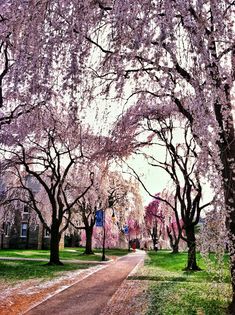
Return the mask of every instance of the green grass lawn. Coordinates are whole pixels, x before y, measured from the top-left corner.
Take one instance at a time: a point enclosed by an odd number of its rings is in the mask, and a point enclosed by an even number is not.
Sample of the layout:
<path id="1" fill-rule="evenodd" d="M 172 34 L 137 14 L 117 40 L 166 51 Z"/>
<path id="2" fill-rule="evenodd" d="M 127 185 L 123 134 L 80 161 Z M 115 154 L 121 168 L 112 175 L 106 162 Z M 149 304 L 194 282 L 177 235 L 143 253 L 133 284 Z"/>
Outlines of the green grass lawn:
<path id="1" fill-rule="evenodd" d="M 67 263 L 62 266 L 54 266 L 56 265 L 50 266 L 46 265 L 45 262 L 29 261 L 16 261 L 10 260 L 8 261 L 0 261 L 0 283 L 11 283 L 13 284 L 23 280 L 39 278 L 44 279 L 51 279 L 62 274 L 67 271 L 72 271 L 80 269 L 85 269 L 90 267 L 92 265 L 85 264 L 81 264 Z"/>
<path id="2" fill-rule="evenodd" d="M 100 249 L 94 250 L 95 254 L 89 255 L 84 255 L 84 248 L 66 248 L 60 251 L 60 259 L 63 260 L 83 260 L 100 261 L 101 259 L 101 255 L 100 255 L 102 251 Z M 0 252 L 0 257 L 7 257 L 28 258 L 40 258 L 49 259 L 50 254 L 49 250 L 25 250 L 17 249 L 19 250 L 7 249 L 1 249 Z M 105 250 L 107 256 L 120 256 L 124 255 L 128 253 L 128 250 L 122 249 L 106 249 L 106 252 Z"/>
<path id="3" fill-rule="evenodd" d="M 223 278 L 219 277 L 217 271 L 208 273 L 206 264 L 198 254 L 198 264 L 204 270 L 196 272 L 187 272 L 183 271 L 187 260 L 187 253 L 173 254 L 166 251 L 159 251 L 157 252 L 149 252 L 149 259 L 147 259 L 145 265 L 142 269 L 141 273 L 134 278 L 141 280 L 149 280 L 150 284 L 149 291 L 149 298 L 150 300 L 147 315 L 201 315 L 221 315 L 226 314 L 226 309 L 231 297 L 231 292 L 228 261 L 228 257 L 225 257 L 225 266 L 223 270 Z M 214 267 L 216 267 L 215 257 L 211 257 L 214 262 Z"/>
<path id="4" fill-rule="evenodd" d="M 45 264 L 45 262 L 34 261 L 4 260 L 0 260 L 0 283 L 5 283 L 5 282 L 14 284 L 21 280 L 34 279 L 36 278 L 49 279 L 56 277 L 64 272 L 69 271 L 87 268 L 91 266 L 91 265 L 83 263 L 82 264 L 70 263 L 66 262 L 63 266 L 49 266 Z M 60 256 L 61 260 L 82 260 L 97 261 L 97 262 L 101 260 L 101 250 L 95 250 L 95 254 L 91 255 L 83 255 L 84 248 L 66 248 L 60 251 Z M 49 260 L 49 250 L 19 250 L 5 249 L 0 251 L 0 257 L 25 258 L 41 258 Z M 126 254 L 129 252 L 127 250 L 119 249 L 106 249 L 106 255 L 115 256 L 121 256 Z"/>

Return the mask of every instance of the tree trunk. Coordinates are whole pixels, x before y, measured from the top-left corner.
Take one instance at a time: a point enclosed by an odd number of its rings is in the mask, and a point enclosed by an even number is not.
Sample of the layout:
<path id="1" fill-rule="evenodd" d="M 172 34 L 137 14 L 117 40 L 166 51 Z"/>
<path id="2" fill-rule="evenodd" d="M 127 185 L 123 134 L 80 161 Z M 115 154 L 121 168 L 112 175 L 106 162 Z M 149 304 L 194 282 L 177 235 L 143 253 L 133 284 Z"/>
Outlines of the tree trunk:
<path id="1" fill-rule="evenodd" d="M 186 233 L 187 242 L 188 250 L 188 258 L 187 267 L 184 269 L 187 270 L 197 271 L 201 269 L 197 266 L 196 257 L 196 241 L 194 227 L 193 225 L 190 226 L 186 227 L 185 231 Z"/>
<path id="2" fill-rule="evenodd" d="M 172 253 L 175 254 L 179 253 L 179 251 L 178 242 L 173 244 L 172 245 Z"/>
<path id="3" fill-rule="evenodd" d="M 234 126 L 233 105 L 231 97 L 232 93 L 232 84 L 230 87 L 227 83 L 222 86 L 221 81 L 220 71 L 216 64 L 212 62 L 212 66 L 214 67 L 212 75 L 214 82 L 216 88 L 223 88 L 224 95 L 222 103 L 218 98 L 214 105 L 214 110 L 215 116 L 220 128 L 218 145 L 220 152 L 220 157 L 223 167 L 222 172 L 223 180 L 224 196 L 226 208 L 226 226 L 228 231 L 229 243 L 228 245 L 230 257 L 231 274 L 233 295 L 230 307 L 231 314 L 235 314 L 235 178 L 234 174 L 235 158 L 235 140 L 234 142 L 235 134 Z M 232 66 L 232 79 L 235 79 L 234 63 L 235 57 L 235 50 L 233 47 L 231 56 Z M 213 55 L 217 57 L 215 40 L 212 47 Z M 228 115 L 225 119 L 223 111 L 225 107 Z M 222 106 L 223 100 L 226 100 L 226 107 Z"/>
<path id="4" fill-rule="evenodd" d="M 85 250 L 84 254 L 93 254 L 92 247 L 92 241 L 93 227 L 86 227 L 85 229 L 86 237 L 86 241 Z"/>
<path id="5" fill-rule="evenodd" d="M 235 143 L 234 139 L 230 143 L 230 145 L 227 145 L 220 149 L 222 153 L 221 158 L 223 165 L 223 170 L 224 190 L 225 202 L 227 211 L 226 212 L 227 216 L 226 221 L 226 225 L 228 230 L 229 242 L 228 246 L 229 250 L 230 257 L 231 275 L 233 295 L 232 300 L 230 307 L 231 314 L 235 314 L 235 184 L 234 167 L 235 147 Z M 231 132 L 234 136 L 234 131 L 233 127 Z M 232 134 L 229 138 L 232 140 Z"/>
<path id="6" fill-rule="evenodd" d="M 173 231 L 173 236 L 171 232 L 171 231 L 167 225 L 167 233 L 169 238 L 170 244 L 171 250 L 172 248 L 172 253 L 175 254 L 179 252 L 179 240 L 180 240 L 179 236 L 177 237 L 176 238 L 176 234 L 174 230 Z"/>
<path id="7" fill-rule="evenodd" d="M 153 249 L 156 251 L 158 251 L 158 243 L 157 230 L 157 226 L 155 226 L 154 228 L 153 226 L 151 237 L 152 235 Z"/>
<path id="8" fill-rule="evenodd" d="M 59 258 L 59 246 L 61 234 L 60 236 L 59 231 L 59 225 L 57 222 L 56 224 L 52 224 L 51 229 L 50 249 L 50 260 L 48 264 L 51 265 L 63 265 Z"/>

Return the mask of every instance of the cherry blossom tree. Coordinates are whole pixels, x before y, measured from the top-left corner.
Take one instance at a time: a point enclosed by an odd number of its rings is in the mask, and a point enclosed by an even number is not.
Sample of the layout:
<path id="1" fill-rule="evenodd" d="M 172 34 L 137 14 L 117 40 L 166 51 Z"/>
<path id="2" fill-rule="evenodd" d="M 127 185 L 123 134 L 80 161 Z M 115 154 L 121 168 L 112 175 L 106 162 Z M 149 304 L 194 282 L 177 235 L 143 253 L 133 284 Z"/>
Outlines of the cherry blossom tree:
<path id="1" fill-rule="evenodd" d="M 74 219 L 76 220 L 80 218 L 81 223 L 79 228 L 74 225 L 75 228 L 84 230 L 84 234 L 83 232 L 81 236 L 85 235 L 85 250 L 84 254 L 88 255 L 93 253 L 92 245 L 93 233 L 94 228 L 96 221 L 96 214 L 98 210 L 102 209 L 106 209 L 108 206 L 107 200 L 108 200 L 107 182 L 105 178 L 104 170 L 102 174 L 102 170 L 97 168 L 97 172 L 94 173 L 94 181 L 93 186 L 88 193 L 81 198 L 81 199 L 77 201 L 76 210 L 78 210 L 74 213 L 74 217 L 71 221 L 72 223 Z"/>
<path id="2" fill-rule="evenodd" d="M 8 189 L 15 193 L 15 197 L 11 197 L 9 201 L 19 200 L 24 203 L 30 204 L 31 208 L 35 210 L 44 227 L 50 232 L 50 264 L 61 264 L 59 257 L 59 242 L 63 232 L 67 229 L 70 219 L 72 210 L 75 205 L 85 194 L 89 190 L 93 183 L 93 175 L 92 171 L 83 172 L 79 175 L 84 181 L 84 187 L 81 183 L 80 189 L 75 192 L 72 183 L 68 180 L 71 173 L 75 173 L 78 164 L 83 164 L 88 158 L 91 152 L 92 142 L 91 138 L 86 142 L 84 137 L 82 142 L 81 137 L 75 137 L 78 126 L 73 124 L 64 117 L 62 126 L 62 121 L 58 119 L 58 113 L 52 110 L 44 110 L 40 115 L 43 117 L 47 114 L 47 120 L 35 120 L 36 128 L 31 124 L 31 133 L 21 134 L 18 128 L 18 134 L 12 134 L 12 137 L 6 137 L 7 141 L 5 147 L 0 149 L 5 161 L 6 172 L 8 176 L 17 178 L 16 185 Z M 40 132 L 36 131 L 40 128 Z"/>
<path id="3" fill-rule="evenodd" d="M 155 194 L 155 197 L 161 197 L 162 199 L 167 201 L 167 203 L 159 200 L 160 199 L 153 199 L 145 208 L 145 224 L 147 229 L 148 235 L 150 235 L 152 239 L 153 243 L 153 248 L 156 249 L 158 248 L 158 244 L 161 237 L 165 238 L 168 237 L 170 245 L 172 249 L 172 253 L 178 253 L 179 249 L 179 245 L 181 238 L 183 225 L 183 221 L 179 219 L 179 226 L 177 223 L 174 212 L 168 203 L 172 205 L 174 204 L 174 196 L 165 190 L 160 194 Z"/>
<path id="4" fill-rule="evenodd" d="M 86 1 L 35 1 L 27 2 L 6 0 L 1 2 L 1 14 L 0 18 L 2 49 L 2 59 L 7 43 L 10 50 L 9 54 L 15 65 L 1 78 L 2 100 L 10 100 L 13 104 L 16 99 L 32 104 L 35 99 L 42 101 L 53 98 L 54 93 L 63 94 L 73 100 L 81 87 L 78 83 L 99 82 L 104 93 L 115 92 L 118 98 L 131 91 L 127 103 L 136 102 L 143 107 L 150 103 L 161 109 L 166 106 L 173 112 L 179 111 L 186 117 L 192 126 L 194 137 L 203 149 L 205 157 L 213 156 L 214 162 L 221 173 L 221 183 L 223 187 L 227 214 L 226 222 L 230 240 L 231 271 L 233 290 L 233 298 L 232 309 L 235 310 L 235 235 L 235 202 L 234 193 L 235 189 L 234 164 L 235 149 L 232 104 L 234 97 L 234 1 L 223 0 L 219 2 L 214 0 L 180 1 L 157 0 L 153 1 L 90 0 Z M 89 61 L 92 46 L 93 57 L 92 69 L 93 81 L 81 80 L 84 74 L 84 64 Z M 83 102 L 91 97 L 91 89 L 84 89 L 86 92 L 82 98 Z M 76 103 L 71 102 L 71 107 L 76 107 Z"/>
<path id="5" fill-rule="evenodd" d="M 170 206 L 165 202 L 161 202 L 160 206 L 161 210 L 164 215 L 164 220 L 166 233 L 168 237 L 171 249 L 172 249 L 172 253 L 178 253 L 179 251 L 179 246 L 183 247 L 185 242 L 181 237 L 182 233 L 185 238 L 185 233 L 183 229 L 183 220 L 181 219 L 180 218 L 178 223 L 174 212 Z M 176 204 L 175 203 L 175 196 L 170 191 L 174 190 L 174 188 L 170 186 L 162 191 L 161 193 L 161 197 L 165 200 L 172 205 Z"/>
<path id="6" fill-rule="evenodd" d="M 93 237 L 92 240 L 92 245 L 94 242 L 94 246 L 102 247 L 105 252 L 105 248 L 110 247 L 123 246 L 132 239 L 139 237 L 141 230 L 140 228 L 143 220 L 143 210 L 142 201 L 140 197 L 138 182 L 123 177 L 123 174 L 116 171 L 109 171 L 106 175 L 106 189 L 102 196 L 100 195 L 98 199 L 99 209 L 103 209 L 104 217 L 104 223 L 103 227 L 98 227 L 94 226 L 92 232 Z M 82 230 L 82 237 L 83 243 L 86 247 L 86 233 Z M 96 189 L 95 193 L 98 197 L 101 188 L 100 187 Z M 128 225 L 128 232 L 125 237 L 124 229 Z M 93 219 L 95 222 L 95 211 L 93 214 Z M 85 197 L 86 198 L 92 190 L 92 188 Z M 105 253 L 104 257 L 105 260 Z"/>
<path id="7" fill-rule="evenodd" d="M 145 208 L 145 223 L 148 233 L 151 237 L 153 244 L 153 249 L 156 250 L 158 249 L 158 242 L 162 232 L 162 227 L 164 223 L 164 216 L 162 212 L 159 208 L 160 201 L 157 199 L 153 199 Z M 156 197 L 160 195 L 156 194 Z"/>
<path id="8" fill-rule="evenodd" d="M 93 185 L 89 191 L 78 201 L 72 218 L 71 219 L 71 223 L 75 229 L 82 229 L 82 239 L 85 246 L 85 254 L 93 254 L 93 242 L 97 245 L 102 240 L 102 247 L 104 248 L 115 243 L 115 239 L 119 237 L 117 224 L 113 224 L 112 215 L 121 225 L 122 221 L 123 213 L 125 210 L 125 205 L 128 201 L 127 194 L 129 187 L 129 182 L 124 179 L 121 173 L 114 171 L 110 171 L 107 164 L 103 160 L 102 163 L 96 164 L 94 170 L 94 176 Z M 103 211 L 103 227 L 96 227 L 96 217 L 98 209 Z M 80 225 L 73 223 L 76 221 L 80 221 Z"/>
<path id="9" fill-rule="evenodd" d="M 181 126 L 177 126 L 177 119 L 162 117 L 158 120 L 154 119 L 153 112 L 150 117 L 150 112 L 137 112 L 137 116 L 132 120 L 137 129 L 136 132 L 136 143 L 138 143 L 138 137 L 141 133 L 141 127 L 144 133 L 148 132 L 144 139 L 147 137 L 147 141 L 141 141 L 136 150 L 140 155 L 142 146 L 151 143 L 156 145 L 157 147 L 164 148 L 164 152 L 163 159 L 159 157 L 156 150 L 156 154 L 143 152 L 142 153 L 147 160 L 150 166 L 156 167 L 161 169 L 168 174 L 170 179 L 174 185 L 174 199 L 172 203 L 160 196 L 149 195 L 156 199 L 165 202 L 173 211 L 176 221 L 178 230 L 185 229 L 185 238 L 181 232 L 180 237 L 186 241 L 188 246 L 188 257 L 187 270 L 199 270 L 196 261 L 196 249 L 195 226 L 198 224 L 201 212 L 205 208 L 211 203 L 202 203 L 202 187 L 201 183 L 202 177 L 200 173 L 200 150 L 190 131 L 190 125 L 186 122 L 182 121 L 183 131 L 181 135 L 180 143 L 174 136 L 175 129 L 181 130 Z M 147 192 L 149 193 L 140 177 L 133 168 L 130 167 L 136 178 L 140 181 Z M 140 123 L 141 115 L 145 121 L 142 127 Z M 154 152 L 152 147 L 150 152 Z M 126 117 L 123 118 L 125 122 Z M 183 222 L 183 227 L 181 221 Z"/>
<path id="10" fill-rule="evenodd" d="M 107 209 L 106 212 L 105 216 L 106 236 L 106 240 L 105 244 L 107 248 L 113 248 L 118 247 L 119 243 L 119 235 L 120 231 L 113 216 L 113 212 L 111 209 Z M 103 228 L 101 227 L 94 226 L 92 243 L 95 249 L 96 248 L 102 248 L 103 244 Z M 82 230 L 82 240 L 83 244 L 86 244 L 86 236 L 84 232 Z"/>
<path id="11" fill-rule="evenodd" d="M 182 113 L 192 126 L 194 137 L 203 149 L 205 159 L 209 156 L 213 156 L 214 162 L 221 174 L 221 182 L 224 192 L 224 200 L 227 212 L 227 226 L 230 242 L 231 271 L 233 291 L 233 301 L 230 309 L 235 312 L 235 235 L 235 202 L 234 193 L 235 189 L 234 164 L 235 149 L 234 134 L 234 119 L 232 109 L 232 105 L 234 98 L 234 57 L 235 53 L 234 40 L 234 2 L 225 0 L 219 2 L 213 1 L 171 1 L 166 0 L 162 1 L 137 1 L 133 2 L 109 1 L 110 12 L 102 16 L 104 28 L 92 33 L 92 41 L 95 47 L 100 49 L 104 61 L 97 74 L 98 79 L 106 78 L 108 88 L 113 83 L 116 87 L 117 94 L 120 96 L 127 86 L 133 86 L 128 102 L 135 101 L 144 106 L 151 103 L 160 108 L 168 106 L 172 112 L 178 111 Z M 101 41 L 99 36 L 103 30 L 106 40 Z M 221 187 L 215 187 L 220 193 Z"/>
<path id="12" fill-rule="evenodd" d="M 131 245 L 134 245 L 136 249 L 136 242 L 139 236 L 140 236 L 141 230 L 141 225 L 139 220 L 138 217 L 136 217 L 134 213 L 131 212 L 128 216 L 126 222 L 127 222 L 126 226 L 128 227 L 128 231 L 127 235 L 128 239 L 128 248 L 129 252 L 130 250 Z"/>

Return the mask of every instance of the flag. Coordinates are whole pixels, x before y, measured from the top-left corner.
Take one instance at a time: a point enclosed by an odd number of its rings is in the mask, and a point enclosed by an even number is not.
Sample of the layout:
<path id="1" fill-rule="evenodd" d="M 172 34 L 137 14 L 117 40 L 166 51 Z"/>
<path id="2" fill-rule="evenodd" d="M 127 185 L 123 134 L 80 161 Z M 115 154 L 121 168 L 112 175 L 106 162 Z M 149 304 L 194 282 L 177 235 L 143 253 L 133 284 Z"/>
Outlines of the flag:
<path id="1" fill-rule="evenodd" d="M 124 234 L 128 234 L 129 233 L 129 229 L 127 225 L 123 227 L 124 233 Z"/>
<path id="2" fill-rule="evenodd" d="M 96 226 L 98 227 L 102 227 L 103 225 L 103 210 L 101 209 L 102 210 L 97 210 L 96 213 Z"/>

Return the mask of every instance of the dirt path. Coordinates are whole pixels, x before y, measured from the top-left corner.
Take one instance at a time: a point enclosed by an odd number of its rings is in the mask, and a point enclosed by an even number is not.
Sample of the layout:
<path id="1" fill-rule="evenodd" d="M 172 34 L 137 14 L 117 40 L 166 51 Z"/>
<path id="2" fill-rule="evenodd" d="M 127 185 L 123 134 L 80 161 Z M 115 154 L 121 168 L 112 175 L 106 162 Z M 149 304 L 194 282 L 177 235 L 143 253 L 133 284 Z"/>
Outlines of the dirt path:
<path id="1" fill-rule="evenodd" d="M 87 278 L 65 290 L 57 294 L 51 298 L 32 309 L 24 314 L 31 315 L 42 315 L 46 314 L 69 315 L 96 315 L 100 314 L 108 302 L 128 275 L 137 265 L 143 261 L 145 255 L 145 251 L 138 251 L 138 252 L 125 256 L 107 266 L 107 267 L 91 275 Z"/>

